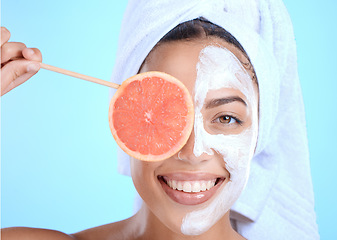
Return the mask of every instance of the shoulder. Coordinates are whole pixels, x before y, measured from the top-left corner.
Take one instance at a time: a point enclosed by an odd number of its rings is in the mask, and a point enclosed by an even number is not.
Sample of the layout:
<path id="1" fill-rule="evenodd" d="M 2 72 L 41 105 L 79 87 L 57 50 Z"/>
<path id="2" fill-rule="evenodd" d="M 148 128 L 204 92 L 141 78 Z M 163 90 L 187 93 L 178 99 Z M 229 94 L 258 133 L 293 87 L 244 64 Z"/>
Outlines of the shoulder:
<path id="1" fill-rule="evenodd" d="M 75 237 L 61 232 L 60 231 L 45 229 L 36 228 L 20 227 L 12 227 L 10 228 L 5 228 L 1 229 L 1 239 L 4 240 L 46 240 L 44 239 L 53 240 L 77 240 Z"/>
<path id="2" fill-rule="evenodd" d="M 17 227 L 5 228 L 1 229 L 1 240 L 92 240 L 103 239 L 101 240 L 110 239 L 133 239 L 133 230 L 127 219 L 122 221 L 108 224 L 88 229 L 72 234 L 66 234 L 62 232 L 54 230 L 44 229 L 39 228 Z"/>
<path id="3" fill-rule="evenodd" d="M 132 228 L 130 228 L 130 224 L 128 224 L 129 220 L 123 220 L 123 221 L 111 223 L 109 224 L 103 225 L 88 229 L 72 234 L 73 240 L 92 240 L 103 239 L 101 240 L 110 239 L 133 239 Z"/>

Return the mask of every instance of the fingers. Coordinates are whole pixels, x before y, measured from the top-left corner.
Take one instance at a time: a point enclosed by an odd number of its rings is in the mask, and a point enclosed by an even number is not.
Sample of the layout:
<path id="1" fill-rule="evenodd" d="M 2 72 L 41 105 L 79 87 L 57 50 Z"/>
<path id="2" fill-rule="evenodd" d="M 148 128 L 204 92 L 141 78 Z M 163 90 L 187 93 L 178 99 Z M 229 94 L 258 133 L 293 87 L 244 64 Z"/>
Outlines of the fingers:
<path id="1" fill-rule="evenodd" d="M 42 62 L 42 55 L 40 51 L 36 48 L 27 48 L 25 44 L 20 42 L 7 42 L 2 45 L 1 50 L 1 64 L 4 64 L 11 60 L 22 58 L 28 59 L 29 60 Z"/>
<path id="2" fill-rule="evenodd" d="M 1 47 L 1 64 L 4 64 L 9 61 L 12 60 L 20 58 L 23 58 L 23 54 L 22 52 L 26 47 L 26 45 L 22 43 L 18 42 L 5 42 Z"/>
<path id="3" fill-rule="evenodd" d="M 6 52 L 1 55 L 1 61 L 2 65 L 1 70 L 1 96 L 5 94 L 16 87 L 20 85 L 37 73 L 40 68 L 40 63 L 36 63 L 42 61 L 42 54 L 38 49 L 34 48 L 28 48 L 22 43 L 15 43 L 7 42 L 2 46 L 1 52 Z M 6 46 L 10 46 L 6 49 L 4 47 Z"/>
<path id="4" fill-rule="evenodd" d="M 42 62 L 42 55 L 39 49 L 35 48 L 26 48 L 22 50 L 23 57 L 29 60 L 34 61 Z"/>
<path id="5" fill-rule="evenodd" d="M 40 68 L 40 64 L 35 62 L 33 62 L 26 60 L 17 60 L 15 61 L 11 61 L 1 68 L 1 96 L 5 94 L 14 88 L 20 85 L 37 73 Z"/>
<path id="6" fill-rule="evenodd" d="M 10 37 L 10 33 L 5 27 L 1 27 L 1 96 L 23 83 L 33 76 L 40 68 L 40 63 L 36 63 L 42 61 L 42 54 L 38 49 L 34 48 L 27 48 L 24 43 L 16 42 L 8 42 Z"/>
<path id="7" fill-rule="evenodd" d="M 10 33 L 7 28 L 3 27 L 1 27 L 1 47 L 4 43 L 8 42 L 8 41 L 10 38 Z"/>

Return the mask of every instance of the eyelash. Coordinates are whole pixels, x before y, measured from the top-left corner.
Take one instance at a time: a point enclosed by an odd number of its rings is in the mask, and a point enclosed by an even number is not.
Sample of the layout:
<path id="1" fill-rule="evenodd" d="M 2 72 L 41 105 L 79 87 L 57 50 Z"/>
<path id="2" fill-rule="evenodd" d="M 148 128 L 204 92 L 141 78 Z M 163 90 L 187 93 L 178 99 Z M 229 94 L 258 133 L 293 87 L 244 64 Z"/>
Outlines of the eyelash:
<path id="1" fill-rule="evenodd" d="M 221 124 L 226 124 L 231 125 L 236 123 L 240 125 L 244 124 L 243 123 L 243 121 L 242 121 L 236 117 L 226 114 L 227 115 L 222 115 L 216 118 L 211 122 L 214 122 L 212 123 L 217 122 Z M 230 118 L 230 122 L 226 123 L 222 123 L 220 119 L 222 118 Z M 236 122 L 232 123 L 232 121 L 233 120 Z"/>

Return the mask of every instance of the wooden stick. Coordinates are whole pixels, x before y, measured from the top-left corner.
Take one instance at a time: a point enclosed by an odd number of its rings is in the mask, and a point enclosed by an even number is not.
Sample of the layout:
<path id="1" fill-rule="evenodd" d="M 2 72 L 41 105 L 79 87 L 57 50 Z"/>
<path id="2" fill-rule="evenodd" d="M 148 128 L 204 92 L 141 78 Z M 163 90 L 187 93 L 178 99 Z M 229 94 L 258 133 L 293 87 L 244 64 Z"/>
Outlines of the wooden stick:
<path id="1" fill-rule="evenodd" d="M 99 84 L 113 88 L 118 89 L 120 85 L 107 81 L 96 78 L 78 73 L 67 70 L 53 66 L 47 64 L 41 63 L 40 64 L 41 68 L 52 71 L 67 75 L 77 78 L 85 80 Z"/>

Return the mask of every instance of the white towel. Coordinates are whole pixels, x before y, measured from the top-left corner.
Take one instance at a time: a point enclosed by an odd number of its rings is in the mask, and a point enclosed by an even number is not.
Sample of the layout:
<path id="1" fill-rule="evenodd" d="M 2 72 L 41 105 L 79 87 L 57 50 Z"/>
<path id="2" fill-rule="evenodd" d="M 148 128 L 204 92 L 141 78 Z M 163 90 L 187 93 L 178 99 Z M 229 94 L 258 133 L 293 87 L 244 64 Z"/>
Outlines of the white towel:
<path id="1" fill-rule="evenodd" d="M 319 239 L 314 208 L 314 198 L 310 170 L 304 108 L 298 76 L 296 49 L 291 21 L 282 0 L 130 0 L 126 10 L 122 24 L 116 61 L 111 81 L 119 83 L 138 72 L 140 65 L 149 52 L 166 33 L 180 23 L 200 17 L 203 17 L 227 30 L 239 41 L 248 54 L 255 69 L 259 84 L 260 101 L 259 118 L 259 135 L 257 149 L 251 165 L 251 174 L 246 188 L 232 209 L 232 217 L 236 220 L 237 231 L 247 239 L 283 239 Z M 118 156 L 120 172 L 129 176 L 129 157 L 120 150 Z"/>

